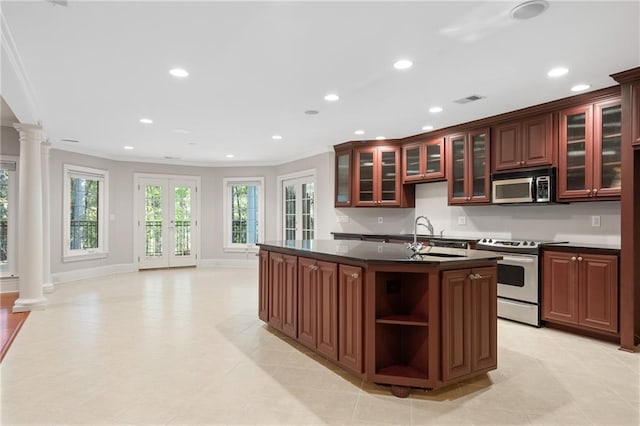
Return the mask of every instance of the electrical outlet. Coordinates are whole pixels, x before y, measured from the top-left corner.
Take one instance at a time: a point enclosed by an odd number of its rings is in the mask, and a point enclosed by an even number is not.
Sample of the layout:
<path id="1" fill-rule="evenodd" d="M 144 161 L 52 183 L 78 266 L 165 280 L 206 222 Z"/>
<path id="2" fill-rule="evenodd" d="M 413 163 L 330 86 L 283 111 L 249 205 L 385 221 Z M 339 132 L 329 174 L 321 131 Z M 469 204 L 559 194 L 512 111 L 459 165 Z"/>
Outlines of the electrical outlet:
<path id="1" fill-rule="evenodd" d="M 383 224 L 384 220 L 383 217 L 378 217 L 377 220 L 378 224 Z"/>
<path id="2" fill-rule="evenodd" d="M 599 216 L 591 216 L 591 223 L 592 227 L 600 227 L 601 225 L 601 217 Z"/>
<path id="3" fill-rule="evenodd" d="M 466 225 L 466 216 L 458 216 L 458 225 Z"/>
<path id="4" fill-rule="evenodd" d="M 341 223 L 348 223 L 349 221 L 349 217 L 344 215 L 340 215 L 336 216 L 336 222 Z"/>
<path id="5" fill-rule="evenodd" d="M 384 249 L 384 247 L 379 245 L 378 247 L 377 245 L 377 252 L 379 253 L 383 253 Z"/>

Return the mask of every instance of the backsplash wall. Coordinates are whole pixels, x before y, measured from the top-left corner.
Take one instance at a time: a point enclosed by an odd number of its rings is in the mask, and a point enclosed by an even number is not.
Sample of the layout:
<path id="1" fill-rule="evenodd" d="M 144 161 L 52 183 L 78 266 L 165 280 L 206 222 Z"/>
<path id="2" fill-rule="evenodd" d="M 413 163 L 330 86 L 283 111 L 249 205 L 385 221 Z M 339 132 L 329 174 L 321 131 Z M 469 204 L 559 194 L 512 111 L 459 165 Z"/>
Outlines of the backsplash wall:
<path id="1" fill-rule="evenodd" d="M 447 182 L 442 182 L 416 185 L 416 209 L 345 208 L 335 209 L 336 221 L 333 228 L 336 232 L 373 233 L 413 233 L 413 220 L 419 215 L 427 216 L 432 222 L 436 236 L 442 230 L 444 236 L 478 238 L 485 237 L 514 238 L 565 241 L 614 245 L 620 245 L 620 203 L 616 201 L 606 202 L 578 202 L 569 204 L 518 206 L 447 206 Z M 600 216 L 600 227 L 592 227 L 592 216 Z M 348 216 L 349 223 L 336 222 L 342 216 Z M 383 224 L 377 224 L 377 217 L 383 217 Z M 464 217 L 465 225 L 459 224 L 460 217 Z M 426 233 L 426 229 L 421 227 L 418 233 Z"/>

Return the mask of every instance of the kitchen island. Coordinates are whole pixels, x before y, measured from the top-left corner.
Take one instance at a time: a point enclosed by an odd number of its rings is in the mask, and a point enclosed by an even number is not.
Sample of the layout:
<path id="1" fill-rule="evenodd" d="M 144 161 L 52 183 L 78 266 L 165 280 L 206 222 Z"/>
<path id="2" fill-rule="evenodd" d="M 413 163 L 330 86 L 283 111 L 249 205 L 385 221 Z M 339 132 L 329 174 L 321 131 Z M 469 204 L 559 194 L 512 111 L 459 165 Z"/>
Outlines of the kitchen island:
<path id="1" fill-rule="evenodd" d="M 306 241 L 282 241 L 261 243 L 259 257 L 259 319 L 347 370 L 371 382 L 389 385 L 394 396 L 407 397 L 412 387 L 434 389 L 497 369 L 496 263 L 501 257 L 494 252 L 434 247 L 425 247 L 416 253 L 404 245 L 357 241 L 329 240 L 310 240 Z"/>

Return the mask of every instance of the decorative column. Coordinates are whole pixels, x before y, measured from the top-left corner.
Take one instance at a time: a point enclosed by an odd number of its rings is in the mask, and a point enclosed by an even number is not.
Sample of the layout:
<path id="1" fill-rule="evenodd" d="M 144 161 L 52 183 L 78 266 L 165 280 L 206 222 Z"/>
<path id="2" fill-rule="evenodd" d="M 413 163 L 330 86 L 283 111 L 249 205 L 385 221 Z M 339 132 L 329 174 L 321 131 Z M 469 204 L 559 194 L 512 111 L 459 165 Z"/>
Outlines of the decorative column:
<path id="1" fill-rule="evenodd" d="M 54 288 L 51 273 L 51 256 L 50 251 L 51 241 L 50 212 L 50 182 L 49 163 L 51 144 L 46 140 L 41 146 L 41 156 L 42 164 L 41 168 L 42 174 L 42 196 L 43 228 L 43 291 L 46 293 L 52 293 Z"/>
<path id="2" fill-rule="evenodd" d="M 19 244 L 19 296 L 13 307 L 13 312 L 21 312 L 44 308 L 47 302 L 43 295 L 43 221 L 42 198 L 41 147 L 43 136 L 42 128 L 36 125 L 24 124 L 15 124 L 14 127 L 18 130 L 20 142 L 19 181 L 19 206 L 18 210 L 19 224 L 18 230 Z"/>

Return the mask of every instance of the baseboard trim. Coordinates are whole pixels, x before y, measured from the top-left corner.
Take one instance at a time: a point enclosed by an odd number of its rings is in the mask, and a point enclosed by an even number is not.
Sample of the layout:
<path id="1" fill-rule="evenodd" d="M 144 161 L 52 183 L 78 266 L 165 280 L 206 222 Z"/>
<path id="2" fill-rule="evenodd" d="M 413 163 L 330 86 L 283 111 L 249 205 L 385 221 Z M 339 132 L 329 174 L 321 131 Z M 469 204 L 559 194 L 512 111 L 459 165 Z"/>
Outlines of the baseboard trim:
<path id="1" fill-rule="evenodd" d="M 117 264 L 115 265 L 109 265 L 100 267 L 81 269 L 71 271 L 55 273 L 52 274 L 52 278 L 54 285 L 78 280 L 96 278 L 121 273 L 134 272 L 138 270 L 136 264 Z"/>
<path id="2" fill-rule="evenodd" d="M 19 291 L 19 278 L 17 277 L 5 277 L 0 279 L 0 293 L 4 293 L 17 292 Z"/>
<path id="3" fill-rule="evenodd" d="M 256 256 L 255 259 L 203 259 L 199 261 L 198 266 L 201 267 L 218 267 L 241 268 L 258 268 L 258 259 Z"/>

